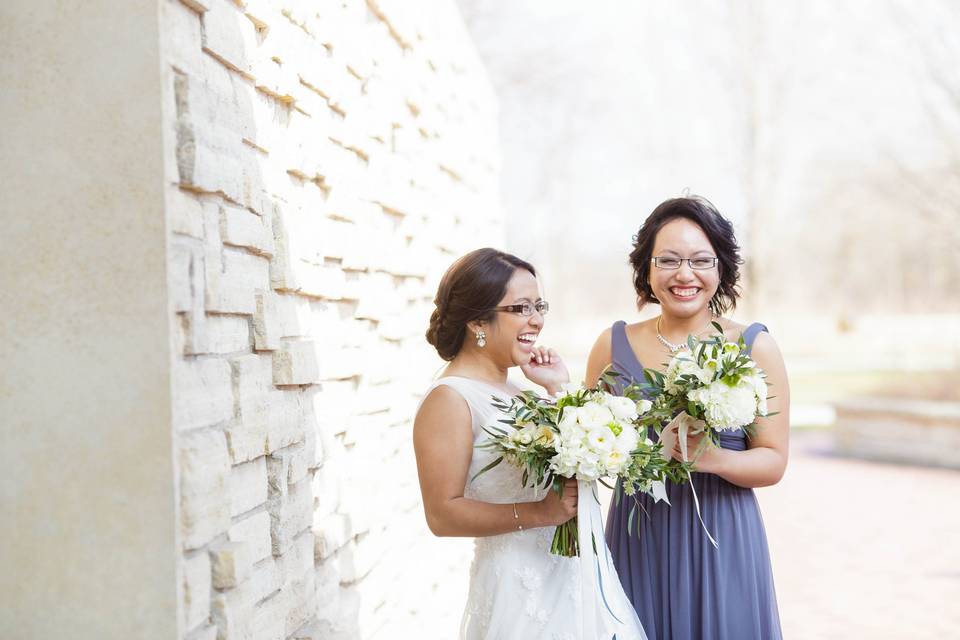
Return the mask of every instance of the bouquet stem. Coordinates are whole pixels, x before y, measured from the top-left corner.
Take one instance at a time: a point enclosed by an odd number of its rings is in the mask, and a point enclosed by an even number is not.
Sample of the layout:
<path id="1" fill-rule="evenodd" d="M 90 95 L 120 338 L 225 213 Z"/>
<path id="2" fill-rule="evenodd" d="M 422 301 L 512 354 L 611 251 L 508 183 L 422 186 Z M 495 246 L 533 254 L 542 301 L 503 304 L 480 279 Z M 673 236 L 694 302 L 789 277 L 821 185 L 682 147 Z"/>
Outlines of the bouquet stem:
<path id="1" fill-rule="evenodd" d="M 556 528 L 550 550 L 553 554 L 565 557 L 575 557 L 579 555 L 578 532 L 578 521 L 576 516 L 570 520 L 560 525 Z"/>

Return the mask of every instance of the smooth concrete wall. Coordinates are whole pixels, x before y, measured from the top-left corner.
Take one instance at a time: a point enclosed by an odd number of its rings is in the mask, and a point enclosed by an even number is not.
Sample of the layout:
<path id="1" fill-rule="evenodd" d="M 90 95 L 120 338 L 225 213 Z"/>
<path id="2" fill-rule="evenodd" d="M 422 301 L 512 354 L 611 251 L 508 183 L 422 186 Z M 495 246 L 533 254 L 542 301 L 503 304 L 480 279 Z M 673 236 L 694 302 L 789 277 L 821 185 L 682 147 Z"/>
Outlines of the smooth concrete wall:
<path id="1" fill-rule="evenodd" d="M 0 501 L 0 635 L 4 638 L 175 638 L 177 633 L 174 501 L 162 180 L 161 93 L 157 4 L 153 2 L 4 0 L 0 5 L 0 404 Z"/>

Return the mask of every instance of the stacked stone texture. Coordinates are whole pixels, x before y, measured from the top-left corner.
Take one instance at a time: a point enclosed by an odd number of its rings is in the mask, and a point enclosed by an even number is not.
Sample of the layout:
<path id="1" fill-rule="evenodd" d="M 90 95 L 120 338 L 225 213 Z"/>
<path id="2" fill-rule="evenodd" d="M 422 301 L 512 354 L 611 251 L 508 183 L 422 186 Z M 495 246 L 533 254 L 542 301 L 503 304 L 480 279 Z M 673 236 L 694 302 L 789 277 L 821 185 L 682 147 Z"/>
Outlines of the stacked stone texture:
<path id="1" fill-rule="evenodd" d="M 401 630 L 428 627 L 431 593 L 462 572 L 463 546 L 430 539 L 423 522 L 410 441 L 410 424 L 419 396 L 441 364 L 422 339 L 439 275 L 457 254 L 503 238 L 497 191 L 495 100 L 452 1 L 161 0 L 170 292 L 174 327 L 172 345 L 180 559 L 180 627 L 185 640 L 397 637 Z"/>

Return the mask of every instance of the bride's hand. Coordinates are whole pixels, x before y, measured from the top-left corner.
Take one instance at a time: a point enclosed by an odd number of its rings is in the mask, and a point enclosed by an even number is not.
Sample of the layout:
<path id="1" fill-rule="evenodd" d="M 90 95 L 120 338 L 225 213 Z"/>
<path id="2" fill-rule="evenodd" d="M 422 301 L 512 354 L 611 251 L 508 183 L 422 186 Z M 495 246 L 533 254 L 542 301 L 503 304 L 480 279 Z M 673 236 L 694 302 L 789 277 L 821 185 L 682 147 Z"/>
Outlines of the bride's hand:
<path id="1" fill-rule="evenodd" d="M 520 366 L 522 371 L 531 382 L 543 386 L 551 395 L 561 391 L 561 385 L 570 381 L 569 372 L 559 355 L 555 350 L 537 346 L 532 349 L 529 363 Z"/>
<path id="2" fill-rule="evenodd" d="M 576 479 L 565 479 L 562 498 L 551 488 L 544 499 L 540 501 L 541 518 L 545 526 L 556 526 L 564 523 L 577 516 L 578 484 Z"/>

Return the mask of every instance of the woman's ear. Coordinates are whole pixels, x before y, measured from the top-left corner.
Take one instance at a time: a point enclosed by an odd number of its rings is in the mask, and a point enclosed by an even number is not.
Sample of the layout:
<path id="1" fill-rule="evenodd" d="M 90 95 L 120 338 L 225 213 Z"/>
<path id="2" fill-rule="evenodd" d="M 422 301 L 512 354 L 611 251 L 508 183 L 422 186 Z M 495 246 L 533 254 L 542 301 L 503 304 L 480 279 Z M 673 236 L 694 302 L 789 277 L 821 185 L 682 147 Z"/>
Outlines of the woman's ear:
<path id="1" fill-rule="evenodd" d="M 475 320 L 476 321 L 471 321 L 466 324 L 466 328 L 470 334 L 475 334 L 479 331 L 483 329 L 483 325 L 484 325 L 483 321 L 479 321 Z"/>

